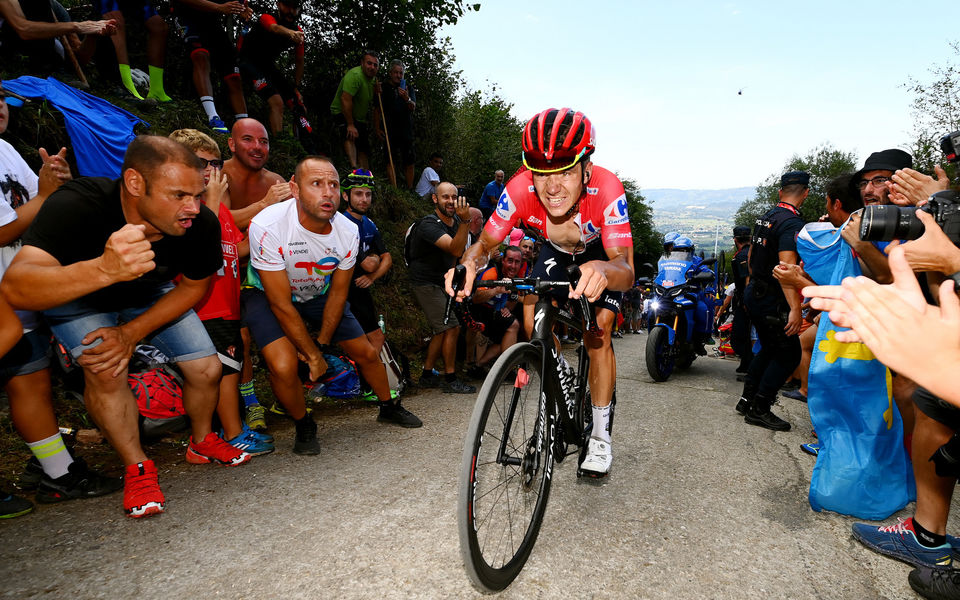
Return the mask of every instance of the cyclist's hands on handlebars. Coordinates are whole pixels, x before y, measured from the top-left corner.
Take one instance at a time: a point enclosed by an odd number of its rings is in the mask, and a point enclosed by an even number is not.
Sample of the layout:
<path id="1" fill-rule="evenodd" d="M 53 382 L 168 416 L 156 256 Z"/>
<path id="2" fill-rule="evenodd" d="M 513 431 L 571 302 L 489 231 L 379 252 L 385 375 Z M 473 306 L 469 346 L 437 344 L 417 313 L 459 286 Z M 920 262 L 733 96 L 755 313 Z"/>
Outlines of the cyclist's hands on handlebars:
<path id="1" fill-rule="evenodd" d="M 595 302 L 607 287 L 608 283 L 604 269 L 606 265 L 606 261 L 589 261 L 580 266 L 581 277 L 576 288 L 570 291 L 569 296 L 572 299 L 578 299 L 582 296 L 585 296 L 589 302 Z"/>

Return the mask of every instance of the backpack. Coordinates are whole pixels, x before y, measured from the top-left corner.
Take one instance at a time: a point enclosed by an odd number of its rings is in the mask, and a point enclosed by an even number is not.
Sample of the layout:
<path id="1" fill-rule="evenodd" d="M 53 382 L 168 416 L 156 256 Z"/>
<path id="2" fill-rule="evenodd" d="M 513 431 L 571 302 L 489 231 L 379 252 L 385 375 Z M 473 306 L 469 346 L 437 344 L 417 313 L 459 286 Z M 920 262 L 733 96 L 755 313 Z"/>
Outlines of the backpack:
<path id="1" fill-rule="evenodd" d="M 427 215 L 413 222 L 406 230 L 404 236 L 403 255 L 405 266 L 409 267 L 414 258 L 412 250 L 413 243 L 416 238 L 416 233 L 420 224 L 426 219 L 431 218 L 431 217 L 440 221 L 440 219 L 434 214 L 432 215 Z"/>
<path id="2" fill-rule="evenodd" d="M 360 394 L 360 379 L 353 362 L 348 358 L 326 353 L 322 355 L 327 365 L 327 369 L 321 378 L 311 387 L 310 394 L 314 396 L 323 396 L 346 399 L 354 398 Z"/>
<path id="3" fill-rule="evenodd" d="M 128 374 L 128 381 L 137 403 L 141 435 L 148 439 L 158 438 L 168 433 L 183 431 L 188 427 L 189 421 L 183 405 L 182 388 L 178 374 L 165 364 L 141 372 Z"/>

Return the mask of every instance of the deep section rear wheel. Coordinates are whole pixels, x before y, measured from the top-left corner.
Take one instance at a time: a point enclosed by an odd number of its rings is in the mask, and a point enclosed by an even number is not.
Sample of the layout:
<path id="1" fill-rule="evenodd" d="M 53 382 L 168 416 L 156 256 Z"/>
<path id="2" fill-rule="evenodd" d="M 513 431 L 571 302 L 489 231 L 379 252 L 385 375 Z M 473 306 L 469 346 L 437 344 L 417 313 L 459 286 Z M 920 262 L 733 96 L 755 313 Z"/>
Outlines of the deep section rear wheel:
<path id="1" fill-rule="evenodd" d="M 466 437 L 461 468 L 457 515 L 461 553 L 468 576 L 476 587 L 485 592 L 503 590 L 516 578 L 530 554 L 540 529 L 549 493 L 553 459 L 550 447 L 548 419 L 554 418 L 546 408 L 546 399 L 541 403 L 544 386 L 541 372 L 542 350 L 527 342 L 513 345 L 500 357 L 487 376 L 479 393 Z"/>

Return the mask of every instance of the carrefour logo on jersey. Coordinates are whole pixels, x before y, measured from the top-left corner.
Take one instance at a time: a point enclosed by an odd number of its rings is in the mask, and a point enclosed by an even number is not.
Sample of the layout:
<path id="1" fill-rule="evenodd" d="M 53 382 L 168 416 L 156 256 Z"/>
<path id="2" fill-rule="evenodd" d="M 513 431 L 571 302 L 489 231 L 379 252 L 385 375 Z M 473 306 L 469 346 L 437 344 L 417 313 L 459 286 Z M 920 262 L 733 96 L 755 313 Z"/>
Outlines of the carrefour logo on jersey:
<path id="1" fill-rule="evenodd" d="M 625 195 L 621 195 L 613 205 L 605 216 L 605 221 L 606 225 L 615 225 L 629 222 L 629 217 L 627 211 L 627 200 Z"/>
<path id="2" fill-rule="evenodd" d="M 504 219 L 508 219 L 513 213 L 515 209 L 508 195 L 505 192 L 501 197 L 497 205 L 496 210 L 498 216 Z"/>

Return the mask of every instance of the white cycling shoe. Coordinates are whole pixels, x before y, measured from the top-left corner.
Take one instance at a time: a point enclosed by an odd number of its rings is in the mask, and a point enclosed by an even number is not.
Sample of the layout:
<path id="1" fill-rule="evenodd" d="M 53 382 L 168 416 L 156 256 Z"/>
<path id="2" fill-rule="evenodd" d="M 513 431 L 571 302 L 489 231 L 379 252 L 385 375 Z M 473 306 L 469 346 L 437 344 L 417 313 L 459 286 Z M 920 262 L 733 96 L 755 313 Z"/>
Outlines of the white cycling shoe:
<path id="1" fill-rule="evenodd" d="M 612 462 L 612 449 L 611 444 L 595 437 L 590 437 L 586 454 L 579 468 L 583 474 L 592 477 L 604 477 L 609 473 Z"/>

